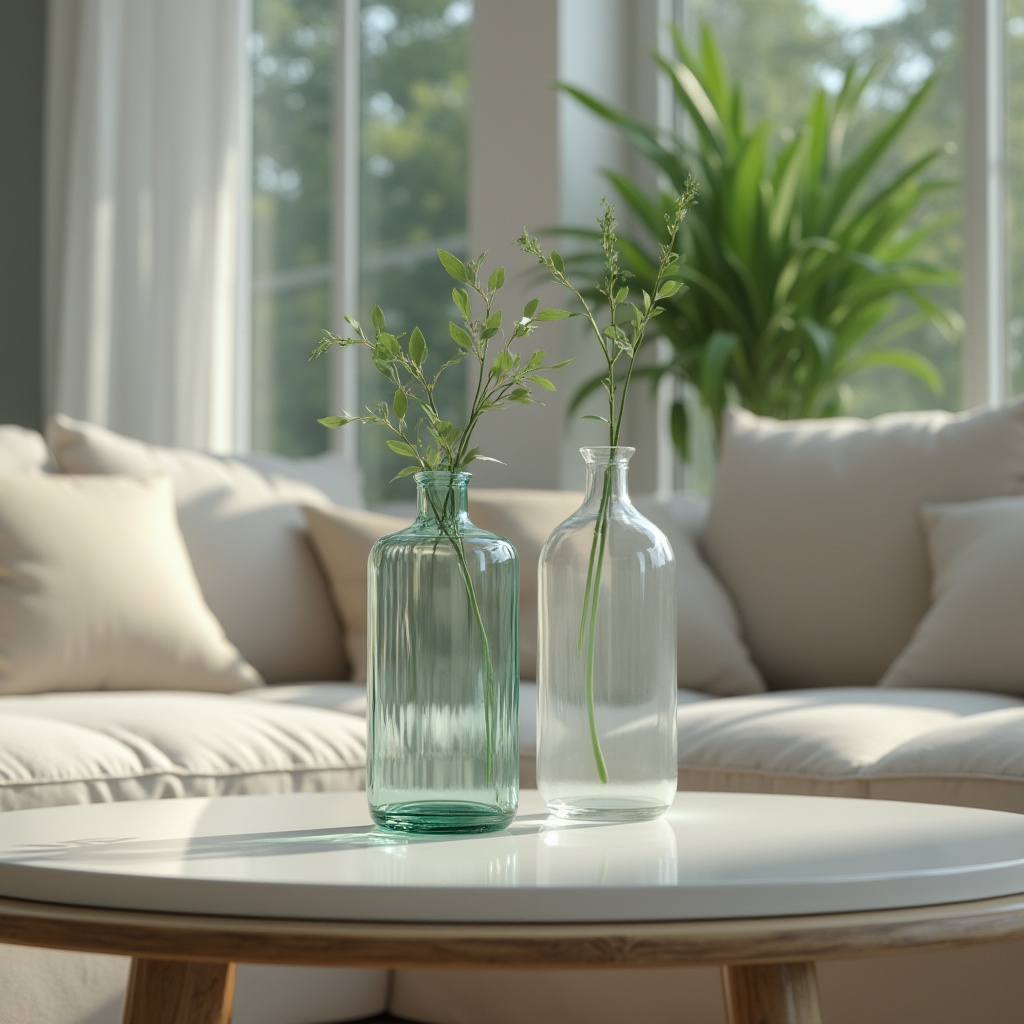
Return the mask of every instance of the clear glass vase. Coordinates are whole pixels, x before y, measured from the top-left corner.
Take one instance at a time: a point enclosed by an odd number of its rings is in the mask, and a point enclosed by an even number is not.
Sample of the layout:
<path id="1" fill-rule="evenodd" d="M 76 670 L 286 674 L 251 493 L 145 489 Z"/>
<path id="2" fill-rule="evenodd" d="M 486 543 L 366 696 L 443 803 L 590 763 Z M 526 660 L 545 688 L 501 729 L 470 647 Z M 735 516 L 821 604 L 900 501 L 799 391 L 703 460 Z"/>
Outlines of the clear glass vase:
<path id="1" fill-rule="evenodd" d="M 515 815 L 518 801 L 518 630 L 519 562 L 515 549 L 507 540 L 473 526 L 467 515 L 468 473 L 438 472 L 417 473 L 418 516 L 410 527 L 380 539 L 371 550 L 368 567 L 368 801 L 374 822 L 389 829 L 421 833 L 487 832 L 505 827 Z"/>
<path id="2" fill-rule="evenodd" d="M 554 530 L 543 548 L 539 566 L 539 621 L 537 754 L 538 788 L 550 811 L 559 817 L 604 820 L 637 820 L 657 817 L 670 806 L 677 787 L 675 559 L 664 534 L 632 506 L 627 489 L 627 469 L 633 448 L 592 447 L 580 449 L 588 470 L 583 506 Z"/>

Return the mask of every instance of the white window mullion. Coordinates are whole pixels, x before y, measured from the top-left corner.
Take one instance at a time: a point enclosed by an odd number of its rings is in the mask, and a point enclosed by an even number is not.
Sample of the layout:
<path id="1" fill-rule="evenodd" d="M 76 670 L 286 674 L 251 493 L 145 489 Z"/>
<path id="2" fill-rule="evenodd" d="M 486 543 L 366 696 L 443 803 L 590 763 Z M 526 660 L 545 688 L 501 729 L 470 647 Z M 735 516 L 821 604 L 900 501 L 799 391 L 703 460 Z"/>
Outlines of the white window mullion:
<path id="1" fill-rule="evenodd" d="M 332 124 L 332 180 L 334 201 L 332 205 L 332 271 L 331 308 L 332 329 L 336 334 L 346 328 L 342 316 L 359 308 L 360 224 L 360 154 L 361 100 L 360 62 L 361 46 L 361 0 L 336 0 L 337 38 L 335 73 L 335 99 Z M 354 414 L 359 410 L 357 350 L 350 348 L 336 353 L 337 358 L 331 359 L 331 389 L 332 405 Z M 332 443 L 339 446 L 353 462 L 358 461 L 358 433 L 350 429 L 330 432 Z"/>
<path id="2" fill-rule="evenodd" d="M 965 325 L 962 404 L 967 407 L 998 402 L 1007 396 L 1007 330 L 1006 167 L 1005 144 L 1006 119 L 1004 49 L 1005 18 L 1004 0 L 964 0 L 964 237 L 963 302 Z"/>

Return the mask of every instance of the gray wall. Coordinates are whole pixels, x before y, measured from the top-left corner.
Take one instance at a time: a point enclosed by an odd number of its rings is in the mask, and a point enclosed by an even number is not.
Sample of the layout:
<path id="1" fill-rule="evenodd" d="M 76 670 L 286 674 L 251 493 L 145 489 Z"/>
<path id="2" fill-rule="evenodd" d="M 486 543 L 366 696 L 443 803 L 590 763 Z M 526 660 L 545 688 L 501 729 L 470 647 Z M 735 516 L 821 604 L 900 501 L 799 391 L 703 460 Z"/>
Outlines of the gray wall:
<path id="1" fill-rule="evenodd" d="M 43 120 L 46 3 L 41 0 L 0 0 L 0 422 L 39 427 L 42 414 L 41 383 L 42 244 Z"/>

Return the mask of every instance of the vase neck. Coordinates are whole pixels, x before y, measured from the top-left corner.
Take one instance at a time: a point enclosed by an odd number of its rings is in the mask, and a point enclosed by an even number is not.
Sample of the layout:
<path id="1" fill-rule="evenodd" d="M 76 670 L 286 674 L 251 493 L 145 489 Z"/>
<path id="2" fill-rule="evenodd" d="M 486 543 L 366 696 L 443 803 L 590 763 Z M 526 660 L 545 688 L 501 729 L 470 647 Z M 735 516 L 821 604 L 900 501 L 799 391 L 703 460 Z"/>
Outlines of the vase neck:
<path id="1" fill-rule="evenodd" d="M 417 485 L 417 514 L 419 518 L 440 524 L 465 525 L 469 523 L 468 512 L 468 486 L 471 474 L 467 472 L 425 471 L 416 474 L 414 478 Z"/>
<path id="2" fill-rule="evenodd" d="M 580 452 L 586 465 L 586 486 L 584 507 L 599 507 L 605 497 L 611 504 L 626 503 L 630 502 L 627 479 L 629 461 L 634 453 L 635 448 L 619 446 L 615 447 L 581 447 Z"/>

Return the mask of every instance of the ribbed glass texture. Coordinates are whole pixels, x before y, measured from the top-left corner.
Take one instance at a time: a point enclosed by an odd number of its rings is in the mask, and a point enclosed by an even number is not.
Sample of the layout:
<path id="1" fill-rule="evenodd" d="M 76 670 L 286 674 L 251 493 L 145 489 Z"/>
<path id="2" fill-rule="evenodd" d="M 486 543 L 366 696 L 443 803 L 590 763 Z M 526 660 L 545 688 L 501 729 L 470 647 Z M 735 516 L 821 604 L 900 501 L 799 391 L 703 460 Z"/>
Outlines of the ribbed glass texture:
<path id="1" fill-rule="evenodd" d="M 675 561 L 666 537 L 631 504 L 627 487 L 627 467 L 633 448 L 581 448 L 587 467 L 586 495 L 582 506 L 552 532 L 543 549 L 539 569 L 540 620 L 539 628 L 537 759 L 538 788 L 551 812 L 562 817 L 604 820 L 634 820 L 657 817 L 671 805 L 677 786 Z"/>
<path id="2" fill-rule="evenodd" d="M 411 527 L 378 540 L 370 553 L 368 569 L 368 798 L 372 816 L 380 826 L 401 831 L 436 833 L 483 832 L 503 828 L 515 816 L 518 800 L 518 624 L 519 566 L 517 553 L 509 541 L 475 527 L 466 514 L 469 473 L 430 472 L 417 474 L 418 515 Z"/>

